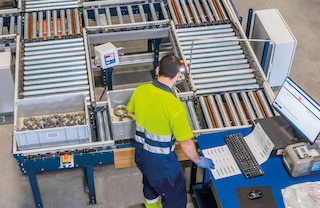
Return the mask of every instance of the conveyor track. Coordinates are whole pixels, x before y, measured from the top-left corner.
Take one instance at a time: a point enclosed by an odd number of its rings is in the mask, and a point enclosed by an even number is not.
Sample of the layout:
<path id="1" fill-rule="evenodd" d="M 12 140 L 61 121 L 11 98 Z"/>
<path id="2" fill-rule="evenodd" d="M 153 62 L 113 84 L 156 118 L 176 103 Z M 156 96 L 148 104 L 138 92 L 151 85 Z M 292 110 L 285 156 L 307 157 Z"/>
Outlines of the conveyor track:
<path id="1" fill-rule="evenodd" d="M 225 9 L 219 0 L 168 0 L 167 2 L 170 13 L 175 25 L 189 25 L 209 23 L 216 22 L 223 22 L 229 20 L 227 13 Z"/>
<path id="2" fill-rule="evenodd" d="M 153 2 L 155 3 L 130 4 L 126 5 L 117 5 L 101 6 L 93 8 L 85 8 L 83 11 L 83 15 L 84 23 L 85 27 L 92 27 L 107 26 L 125 24 L 129 24 L 149 22 L 157 21 L 165 19 L 169 19 L 165 6 L 163 2 L 157 2 L 159 3 Z"/>
<path id="3" fill-rule="evenodd" d="M 197 99 L 195 101 L 187 100 L 183 101 L 185 106 L 187 110 L 189 120 L 192 125 L 193 130 L 209 129 L 230 127 L 237 126 L 244 126 L 251 125 L 255 119 L 258 119 L 275 116 L 268 102 L 262 89 L 254 90 L 236 92 L 228 92 L 219 94 L 211 95 L 205 95 L 197 96 Z"/>
<path id="4" fill-rule="evenodd" d="M 255 89 L 259 88 L 254 73 L 255 70 L 251 67 L 243 49 L 231 24 L 221 24 L 202 27 L 179 28 L 176 30 L 179 41 L 185 57 L 190 64 L 190 75 L 192 78 L 197 94 L 208 94 L 215 93 L 238 90 Z"/>
<path id="5" fill-rule="evenodd" d="M 79 36 L 82 34 L 82 18 L 77 7 L 73 9 L 68 9 L 40 11 L 36 12 L 36 11 L 24 13 L 24 39 L 27 41 L 32 41 L 45 40 L 65 38 Z"/>
<path id="6" fill-rule="evenodd" d="M 22 98 L 78 92 L 89 93 L 89 89 L 85 47 L 83 42 L 82 25 L 86 29 L 90 44 L 97 44 L 108 41 L 113 42 L 127 40 L 134 40 L 133 36 L 142 36 L 152 40 L 153 34 L 161 32 L 162 35 L 156 38 L 163 38 L 169 30 L 168 20 L 172 19 L 171 25 L 174 29 L 173 33 L 169 35 L 170 42 L 176 52 L 190 64 L 186 77 L 188 83 L 195 92 L 192 99 L 184 102 L 192 128 L 196 131 L 208 129 L 232 127 L 250 125 L 254 119 L 274 116 L 268 100 L 257 77 L 257 69 L 252 63 L 250 54 L 240 39 L 239 34 L 231 20 L 223 2 L 219 0 L 178 0 L 156 1 L 127 1 L 123 4 L 120 0 L 113 3 L 103 2 L 87 2 L 82 4 L 83 8 L 79 10 L 79 2 L 75 0 L 64 0 L 60 1 L 46 0 L 26 0 L 23 5 L 23 12 L 22 17 L 17 15 L 9 18 L 13 23 L 22 19 L 24 27 L 20 28 L 23 41 L 23 48 L 21 53 L 23 69 L 19 94 Z M 124 57 L 119 67 L 126 65 L 145 64 L 153 60 L 154 54 L 148 53 L 145 59 L 141 59 L 141 54 Z M 97 110 L 96 115 L 98 135 L 101 141 L 109 137 L 101 128 L 104 122 L 104 111 Z M 162 51 L 158 54 L 167 54 L 167 51 Z M 143 36 L 150 31 L 150 35 Z"/>
<path id="7" fill-rule="evenodd" d="M 111 135 L 111 128 L 109 119 L 109 112 L 108 112 L 106 107 L 102 106 L 100 106 L 96 108 L 95 117 L 96 115 L 96 121 L 97 137 L 97 141 L 107 141 L 111 140 L 112 136 Z"/>
<path id="8" fill-rule="evenodd" d="M 18 14 L 13 13 L 15 14 L 0 14 L 0 37 L 3 36 L 10 35 L 14 35 L 18 34 L 19 35 L 21 34 L 21 30 L 22 20 L 21 14 L 17 13 Z"/>
<path id="9" fill-rule="evenodd" d="M 66 39 L 24 43 L 23 64 L 23 83 L 19 86 L 23 86 L 20 94 L 24 97 L 33 97 L 78 92 L 83 92 L 89 94 L 88 74 L 87 74 L 85 49 L 84 45 L 83 38 L 75 38 L 71 39 Z"/>
<path id="10" fill-rule="evenodd" d="M 24 0 L 23 3 L 22 8 L 24 12 L 40 11 L 45 10 L 66 9 L 69 8 L 75 8 L 79 7 L 79 0 L 58 0 L 60 1 L 54 0 Z"/>

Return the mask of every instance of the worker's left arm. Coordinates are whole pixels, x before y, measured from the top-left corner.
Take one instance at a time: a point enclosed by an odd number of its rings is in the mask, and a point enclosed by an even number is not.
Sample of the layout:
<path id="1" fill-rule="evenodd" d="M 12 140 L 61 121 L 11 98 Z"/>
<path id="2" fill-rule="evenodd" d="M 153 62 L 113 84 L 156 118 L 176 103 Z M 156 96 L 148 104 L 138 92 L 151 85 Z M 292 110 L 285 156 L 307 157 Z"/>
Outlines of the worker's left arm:
<path id="1" fill-rule="evenodd" d="M 179 142 L 180 146 L 183 152 L 187 155 L 189 159 L 196 163 L 198 163 L 200 161 L 200 157 L 197 151 L 194 141 L 191 139 L 186 139 L 188 140 L 180 141 Z"/>

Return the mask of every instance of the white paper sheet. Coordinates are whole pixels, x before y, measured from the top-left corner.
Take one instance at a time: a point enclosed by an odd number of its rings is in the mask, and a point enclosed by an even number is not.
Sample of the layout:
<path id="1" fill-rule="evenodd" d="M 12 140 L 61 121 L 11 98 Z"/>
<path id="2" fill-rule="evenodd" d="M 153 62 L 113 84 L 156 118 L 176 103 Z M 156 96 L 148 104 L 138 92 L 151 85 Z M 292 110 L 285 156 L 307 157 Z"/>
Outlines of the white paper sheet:
<path id="1" fill-rule="evenodd" d="M 245 140 L 256 159 L 257 161 L 260 165 L 264 163 L 269 157 L 274 147 L 274 145 L 261 126 L 259 122 L 250 134 L 244 137 Z"/>
<path id="2" fill-rule="evenodd" d="M 220 146 L 212 148 L 207 149 L 202 151 L 204 156 L 211 159 L 215 165 L 215 169 L 212 169 L 211 172 L 215 179 L 218 179 L 227 177 L 239 174 L 241 174 L 241 172 L 227 145 L 222 145 L 224 146 Z"/>
<path id="3" fill-rule="evenodd" d="M 215 169 L 211 170 L 212 174 L 215 179 L 219 179 L 228 177 L 242 173 L 237 164 L 227 145 L 215 147 L 207 149 L 202 151 L 204 156 L 211 159 L 215 165 Z M 250 134 L 244 137 L 245 140 L 257 161 L 260 165 L 264 163 L 269 157 L 273 149 L 274 145 L 270 139 L 264 131 L 260 124 L 258 123 Z"/>

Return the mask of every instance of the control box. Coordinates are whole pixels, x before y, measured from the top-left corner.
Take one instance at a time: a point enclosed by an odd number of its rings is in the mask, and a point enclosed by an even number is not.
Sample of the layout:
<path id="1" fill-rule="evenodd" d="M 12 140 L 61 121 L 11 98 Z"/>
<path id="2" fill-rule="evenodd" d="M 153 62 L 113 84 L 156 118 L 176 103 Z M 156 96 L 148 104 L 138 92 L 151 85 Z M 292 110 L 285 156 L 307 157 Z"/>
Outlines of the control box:
<path id="1" fill-rule="evenodd" d="M 105 69 L 110 68 L 119 64 L 119 60 L 118 49 L 111 43 L 110 42 L 94 47 L 96 62 L 102 69 Z"/>

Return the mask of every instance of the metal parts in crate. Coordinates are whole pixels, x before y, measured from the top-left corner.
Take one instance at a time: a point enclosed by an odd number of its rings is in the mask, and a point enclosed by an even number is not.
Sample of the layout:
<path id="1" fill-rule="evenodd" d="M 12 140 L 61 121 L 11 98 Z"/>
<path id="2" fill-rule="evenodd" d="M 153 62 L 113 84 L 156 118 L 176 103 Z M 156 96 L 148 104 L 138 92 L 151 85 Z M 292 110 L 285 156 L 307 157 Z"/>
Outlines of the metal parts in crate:
<path id="1" fill-rule="evenodd" d="M 74 95 L 64 95 L 18 100 L 15 107 L 15 127 L 14 136 L 17 142 L 18 150 L 24 150 L 49 147 L 58 146 L 63 146 L 72 144 L 91 143 L 91 134 L 90 121 L 86 99 L 84 94 L 76 94 Z"/>
<path id="2" fill-rule="evenodd" d="M 135 127 L 134 115 L 130 114 L 126 111 L 125 106 L 128 102 L 134 90 L 135 89 L 125 89 L 123 90 L 118 90 L 108 91 L 107 93 L 108 105 L 110 114 L 110 119 L 113 137 L 114 140 L 122 140 L 127 139 L 134 138 L 135 134 Z"/>

